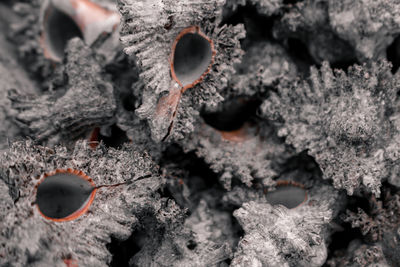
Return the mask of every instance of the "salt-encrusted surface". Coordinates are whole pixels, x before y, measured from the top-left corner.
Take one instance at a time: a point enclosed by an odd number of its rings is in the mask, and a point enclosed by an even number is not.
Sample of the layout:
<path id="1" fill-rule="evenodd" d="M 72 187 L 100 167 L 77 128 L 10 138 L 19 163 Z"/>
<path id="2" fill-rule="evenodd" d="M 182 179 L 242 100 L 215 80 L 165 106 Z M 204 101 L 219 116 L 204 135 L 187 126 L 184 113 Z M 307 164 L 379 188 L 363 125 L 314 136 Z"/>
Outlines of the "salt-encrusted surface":
<path id="1" fill-rule="evenodd" d="M 296 82 L 289 86 L 281 86 L 277 93 L 273 93 L 269 99 L 264 102 L 261 108 L 265 118 L 276 120 L 279 128 L 278 135 L 286 138 L 286 142 L 293 145 L 298 152 L 306 150 L 308 154 L 313 156 L 320 165 L 326 179 L 333 179 L 334 187 L 346 189 L 349 195 L 362 184 L 366 189 L 379 196 L 381 181 L 386 179 L 398 162 L 398 114 L 396 100 L 396 96 L 399 85 L 398 79 L 390 71 L 390 67 L 386 61 L 360 66 L 356 65 L 348 69 L 348 74 L 342 71 L 332 71 L 328 64 L 324 63 L 320 70 L 312 68 L 309 82 L 303 81 Z"/>
<path id="2" fill-rule="evenodd" d="M 141 78 L 145 85 L 141 106 L 136 112 L 143 119 L 147 119 L 151 128 L 153 139 L 160 141 L 168 136 L 171 140 L 182 139 L 185 134 L 193 131 L 193 118 L 201 106 L 215 107 L 222 99 L 218 91 L 225 87 L 234 70 L 233 65 L 239 61 L 242 55 L 239 40 L 245 37 L 245 33 L 242 25 L 231 26 L 227 25 L 220 25 L 222 17 L 221 15 L 224 1 L 220 0 L 208 0 L 200 3 L 194 0 L 188 1 L 141 1 L 119 0 L 119 9 L 122 15 L 122 22 L 121 39 L 125 52 L 129 55 L 136 55 Z M 209 73 L 205 76 L 203 81 L 185 92 L 182 96 L 173 117 L 156 112 L 156 106 L 161 96 L 168 95 L 179 84 L 171 78 L 169 61 L 173 42 L 181 31 L 189 26 L 197 26 L 213 41 L 216 52 L 213 64 Z"/>
<path id="3" fill-rule="evenodd" d="M 20 142 L 13 145 L 9 152 L 1 156 L 0 175 L 2 181 L 8 185 L 13 202 L 10 206 L 10 199 L 2 197 L 2 212 L 0 245 L 0 265 L 23 266 L 31 265 L 36 266 L 64 266 L 63 259 L 73 258 L 80 266 L 107 266 L 112 257 L 106 247 L 112 236 L 124 239 L 130 235 L 133 227 L 144 223 L 141 214 L 146 213 L 153 214 L 158 223 L 162 224 L 162 217 L 160 209 L 164 201 L 156 192 L 163 184 L 161 177 L 157 175 L 157 167 L 146 153 L 136 151 L 134 147 L 126 146 L 121 150 L 107 149 L 101 146 L 94 150 L 85 142 L 78 142 L 71 153 L 61 146 L 53 149 L 33 145 L 32 142 Z M 94 200 L 87 213 L 72 221 L 66 222 L 54 222 L 46 219 L 40 215 L 35 204 L 35 186 L 38 182 L 37 178 L 45 173 L 68 168 L 82 171 L 90 177 L 97 186 L 123 184 L 113 187 L 105 187 L 98 189 Z"/>
<path id="4" fill-rule="evenodd" d="M 20 123 L 21 127 L 26 129 L 26 134 L 37 141 L 45 141 L 49 140 L 50 145 L 72 140 L 80 135 L 91 131 L 91 127 L 106 125 L 111 123 L 116 111 L 116 105 L 113 93 L 113 85 L 106 79 L 102 75 L 102 70 L 91 49 L 86 46 L 81 39 L 75 38 L 70 41 L 67 48 L 67 57 L 61 78 L 65 81 L 59 81 L 63 87 L 37 97 L 28 96 L 19 92 L 15 89 L 10 91 L 9 96 L 12 102 L 13 109 L 19 111 L 15 119 Z"/>

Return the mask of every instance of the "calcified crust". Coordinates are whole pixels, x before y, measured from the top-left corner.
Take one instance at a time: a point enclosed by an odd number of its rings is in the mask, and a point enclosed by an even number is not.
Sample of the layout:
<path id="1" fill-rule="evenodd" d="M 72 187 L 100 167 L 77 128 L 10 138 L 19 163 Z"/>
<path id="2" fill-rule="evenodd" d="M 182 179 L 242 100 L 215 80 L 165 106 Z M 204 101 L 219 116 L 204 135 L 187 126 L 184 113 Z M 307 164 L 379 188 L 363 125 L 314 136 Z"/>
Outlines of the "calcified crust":
<path id="1" fill-rule="evenodd" d="M 268 193 L 264 197 L 254 193 L 235 190 L 230 195 L 226 195 L 226 201 L 242 205 L 240 209 L 235 211 L 234 215 L 246 233 L 239 243 L 231 264 L 233 266 L 308 266 L 322 266 L 327 257 L 327 240 L 329 240 L 328 223 L 343 209 L 345 201 L 344 195 L 335 190 L 327 183 L 310 173 L 299 170 L 295 170 L 284 175 L 291 181 L 278 181 L 276 185 L 300 184 L 307 188 L 307 201 L 295 208 L 289 209 L 282 205 L 274 206 L 268 203 Z M 288 250 L 291 256 L 287 257 Z M 250 191 L 255 189 L 245 189 Z"/>
<path id="2" fill-rule="evenodd" d="M 293 151 L 279 140 L 271 127 L 266 124 L 261 122 L 257 125 L 252 125 L 245 123 L 240 129 L 232 131 L 219 131 L 202 121 L 200 125 L 187 139 L 180 142 L 186 151 L 195 151 L 198 156 L 204 158 L 214 172 L 221 173 L 220 181 L 225 188 L 230 190 L 232 179 L 237 178 L 247 186 L 251 186 L 254 179 L 258 179 L 266 186 L 274 184 L 273 177 L 276 176 L 277 167 L 277 163 L 282 162 L 292 155 Z"/>
<path id="3" fill-rule="evenodd" d="M 27 96 L 18 91 L 12 90 L 9 93 L 13 108 L 19 111 L 15 118 L 19 123 L 21 128 L 25 128 L 28 135 L 38 141 L 47 141 L 51 144 L 56 144 L 60 142 L 66 143 L 84 134 L 95 125 L 100 126 L 108 124 L 115 114 L 116 105 L 116 101 L 113 94 L 113 85 L 102 77 L 100 65 L 96 59 L 96 56 L 91 49 L 84 44 L 82 40 L 75 38 L 69 42 L 69 46 L 67 47 L 66 64 L 64 75 L 69 77 L 68 82 L 65 86 L 65 93 L 60 98 L 58 90 L 43 94 L 39 97 Z M 85 72 L 85 75 L 77 75 Z"/>
<path id="4" fill-rule="evenodd" d="M 346 75 L 343 71 L 333 72 L 327 63 L 319 70 L 312 68 L 309 82 L 297 82 L 288 86 L 282 85 L 276 93 L 272 93 L 270 98 L 261 106 L 262 112 L 266 118 L 277 120 L 276 124 L 280 129 L 278 133 L 281 137 L 286 137 L 286 143 L 293 145 L 298 152 L 307 150 L 309 155 L 313 156 L 320 165 L 326 179 L 333 179 L 333 183 L 336 188 L 345 188 L 350 196 L 361 185 L 376 195 L 380 194 L 381 180 L 387 178 L 391 173 L 399 158 L 399 143 L 398 116 L 394 113 L 397 108 L 396 95 L 400 84 L 391 73 L 389 66 L 385 61 L 368 65 L 351 67 Z"/>
<path id="5" fill-rule="evenodd" d="M 0 222 L 0 255 L 8 255 L 0 258 L 0 265 L 9 265 L 28 266 L 32 256 L 38 266 L 59 266 L 63 264 L 63 255 L 71 255 L 71 258 L 77 261 L 79 266 L 107 266 L 112 258 L 105 245 L 110 242 L 110 235 L 126 240 L 130 235 L 133 227 L 138 227 L 143 223 L 140 214 L 146 214 L 154 219 L 154 224 L 164 225 L 167 217 L 155 218 L 164 203 L 156 192 L 162 184 L 161 178 L 157 174 L 157 167 L 146 153 L 136 151 L 134 147 L 126 146 L 119 150 L 107 149 L 101 144 L 96 150 L 90 148 L 87 142 L 78 141 L 72 151 L 59 146 L 52 149 L 39 146 L 35 146 L 31 143 L 15 143 L 8 152 L 1 156 L 0 177 L 6 181 L 13 201 L 12 205 Z M 39 182 L 51 178 L 42 176 L 48 169 L 53 170 L 62 169 L 56 173 L 72 173 L 81 176 L 81 172 L 90 174 L 94 187 L 89 186 L 90 190 L 97 190 L 95 200 L 91 204 L 88 212 L 72 221 L 57 221 L 44 219 L 35 204 L 36 198 L 36 191 L 35 187 Z M 90 202 L 95 195 L 92 191 Z M 67 170 L 71 168 L 81 171 Z M 29 248 L 29 256 L 25 253 Z M 168 221 L 172 225 L 174 221 Z M 9 172 L 11 167 L 13 171 Z"/>
<path id="6" fill-rule="evenodd" d="M 374 1 L 358 1 L 356 2 L 349 0 L 340 1 L 328 0 L 329 11 L 329 21 L 332 28 L 339 37 L 349 42 L 354 47 L 359 60 L 364 61 L 370 59 L 384 58 L 387 47 L 400 32 L 400 23 L 398 16 L 400 9 L 400 3 L 397 1 L 378 0 Z"/>
<path id="7" fill-rule="evenodd" d="M 97 190 L 92 179 L 81 171 L 69 169 L 59 169 L 52 172 L 44 174 L 35 188 L 36 190 L 36 203 L 39 213 L 46 219 L 58 222 L 74 220 L 87 212 L 94 199 Z"/>
<path id="8" fill-rule="evenodd" d="M 129 55 L 136 56 L 140 70 L 140 75 L 145 86 L 141 106 L 136 112 L 142 118 L 149 120 L 153 138 L 158 141 L 168 138 L 177 140 L 193 130 L 193 117 L 200 105 L 214 106 L 223 98 L 216 92 L 225 86 L 234 70 L 232 65 L 239 61 L 242 53 L 239 40 L 244 37 L 243 25 L 232 26 L 220 25 L 224 0 L 207 0 L 202 2 L 200 8 L 197 1 L 193 0 L 185 1 L 172 1 L 118 0 L 122 19 L 121 41 L 125 47 L 124 51 Z M 207 74 L 203 78 L 202 82 L 194 85 L 193 89 L 180 96 L 175 92 L 180 86 L 171 76 L 170 58 L 172 53 L 174 42 L 182 31 L 191 26 L 196 26 L 213 44 L 215 52 L 214 63 Z M 167 102 L 172 102 L 171 108 L 157 106 L 160 101 Z"/>

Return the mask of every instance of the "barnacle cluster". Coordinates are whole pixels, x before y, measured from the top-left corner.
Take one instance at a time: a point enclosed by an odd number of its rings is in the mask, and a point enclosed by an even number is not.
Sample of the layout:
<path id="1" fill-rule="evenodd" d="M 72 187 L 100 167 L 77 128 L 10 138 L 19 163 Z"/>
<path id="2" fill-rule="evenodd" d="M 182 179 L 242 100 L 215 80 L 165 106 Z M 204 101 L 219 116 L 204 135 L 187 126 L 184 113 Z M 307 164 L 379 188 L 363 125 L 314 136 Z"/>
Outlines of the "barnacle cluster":
<path id="1" fill-rule="evenodd" d="M 0 266 L 341 266 L 400 266 L 400 217 L 400 93 L 400 3 L 396 0 L 79 0 L 7 0 L 0 3 Z"/>

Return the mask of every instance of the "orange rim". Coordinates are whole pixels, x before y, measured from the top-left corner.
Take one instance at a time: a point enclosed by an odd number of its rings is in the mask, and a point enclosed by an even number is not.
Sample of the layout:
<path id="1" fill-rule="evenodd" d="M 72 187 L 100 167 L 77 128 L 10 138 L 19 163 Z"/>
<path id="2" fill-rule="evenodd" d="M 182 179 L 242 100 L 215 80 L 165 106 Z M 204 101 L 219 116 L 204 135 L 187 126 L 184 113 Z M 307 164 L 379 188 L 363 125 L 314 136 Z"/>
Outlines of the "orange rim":
<path id="1" fill-rule="evenodd" d="M 181 91 L 184 92 L 188 89 L 193 87 L 197 84 L 201 82 L 204 78 L 210 71 L 214 63 L 214 59 L 216 52 L 213 41 L 206 35 L 202 32 L 198 26 L 190 26 L 190 27 L 183 29 L 178 35 L 174 41 L 172 47 L 172 51 L 169 59 L 170 65 L 171 75 L 173 79 L 174 80 L 182 87 Z M 188 85 L 184 86 L 182 84 L 177 77 L 174 68 L 174 60 L 173 62 L 176 46 L 179 41 L 184 35 L 189 34 L 189 33 L 193 34 L 197 34 L 204 38 L 205 39 L 210 43 L 211 50 L 212 52 L 211 61 L 206 71 L 196 80 L 192 83 Z"/>
<path id="2" fill-rule="evenodd" d="M 69 169 L 57 169 L 54 171 L 49 173 L 45 173 L 40 179 L 38 183 L 35 187 L 35 194 L 36 196 L 38 186 L 48 177 L 57 174 L 62 173 L 73 174 L 80 177 L 85 180 L 89 182 L 93 187 L 94 188 L 87 202 L 83 207 L 71 214 L 63 218 L 52 218 L 47 216 L 42 213 L 38 205 L 36 204 L 38 210 L 41 216 L 43 216 L 45 219 L 57 222 L 61 222 L 70 221 L 75 219 L 86 213 L 94 200 L 97 189 L 95 184 L 91 178 L 81 171 L 76 170 L 68 168 Z"/>

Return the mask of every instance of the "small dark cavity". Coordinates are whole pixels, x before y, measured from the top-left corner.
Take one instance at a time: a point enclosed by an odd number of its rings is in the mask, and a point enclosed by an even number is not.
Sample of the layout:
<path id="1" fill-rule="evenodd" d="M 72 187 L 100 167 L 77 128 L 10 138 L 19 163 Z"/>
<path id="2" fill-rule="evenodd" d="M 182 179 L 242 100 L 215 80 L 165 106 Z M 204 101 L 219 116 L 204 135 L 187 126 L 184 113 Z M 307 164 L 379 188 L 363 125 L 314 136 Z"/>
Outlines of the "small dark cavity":
<path id="1" fill-rule="evenodd" d="M 197 247 L 197 244 L 194 240 L 190 239 L 187 243 L 186 245 L 188 249 L 193 250 Z"/>
<path id="2" fill-rule="evenodd" d="M 246 31 L 246 38 L 241 40 L 241 45 L 244 50 L 246 50 L 250 47 L 252 43 L 262 41 L 264 40 L 273 41 L 274 38 L 272 32 L 273 26 L 275 20 L 279 19 L 279 15 L 267 16 L 259 13 L 258 8 L 254 5 L 248 3 L 244 6 L 240 6 L 232 13 L 225 15 L 220 25 L 226 24 L 231 25 L 244 24 Z"/>
<path id="3" fill-rule="evenodd" d="M 126 267 L 130 266 L 129 263 L 130 259 L 141 250 L 145 241 L 146 235 L 144 230 L 138 230 L 133 232 L 131 236 L 125 240 L 119 239 L 111 235 L 111 242 L 105 246 L 112 255 L 112 259 L 109 265 L 111 267 Z"/>
<path id="4" fill-rule="evenodd" d="M 48 12 L 48 18 L 45 22 L 44 29 L 46 38 L 45 42 L 52 52 L 59 58 L 63 58 L 65 48 L 69 40 L 76 37 L 83 39 L 83 35 L 80 29 L 76 23 L 67 15 L 55 8 L 51 6 Z"/>
<path id="5" fill-rule="evenodd" d="M 303 0 L 283 0 L 283 4 L 289 5 L 287 4 L 289 4 L 293 5 L 299 3 L 299 2 L 303 2 Z"/>
<path id="6" fill-rule="evenodd" d="M 278 184 L 275 191 L 268 192 L 266 196 L 267 201 L 271 204 L 274 205 L 282 205 L 290 209 L 294 208 L 300 205 L 306 198 L 306 190 L 300 187 L 292 185 L 285 185 L 279 186 Z"/>
<path id="7" fill-rule="evenodd" d="M 387 60 L 391 62 L 392 64 L 392 73 L 394 74 L 399 69 L 400 63 L 400 36 L 399 36 L 391 43 L 393 44 L 389 45 L 386 51 Z"/>
<path id="8" fill-rule="evenodd" d="M 130 141 L 126 134 L 126 132 L 121 129 L 117 126 L 116 125 L 112 125 L 111 128 L 111 132 L 110 136 L 105 136 L 100 133 L 99 134 L 98 140 L 103 142 L 107 147 L 118 148 L 120 148 L 123 144 L 128 142 Z"/>
<path id="9" fill-rule="evenodd" d="M 176 46 L 174 53 L 174 57 L 173 61 L 174 65 L 174 69 L 176 76 L 184 87 L 191 84 L 198 80 L 208 68 L 211 62 L 212 58 L 212 50 L 211 45 L 208 40 L 197 34 L 188 33 L 181 37 Z"/>
<path id="10" fill-rule="evenodd" d="M 255 116 L 258 109 L 261 104 L 261 100 L 241 97 L 228 100 L 223 102 L 218 112 L 202 112 L 201 116 L 207 124 L 216 129 L 222 131 L 232 131 L 240 129 L 245 123 L 251 120 Z"/>
<path id="11" fill-rule="evenodd" d="M 55 219 L 62 219 L 83 208 L 87 203 L 93 190 L 92 184 L 88 181 L 76 175 L 67 173 L 59 173 L 48 177 L 39 185 L 37 189 L 36 202 L 41 212 L 47 217 Z"/>

